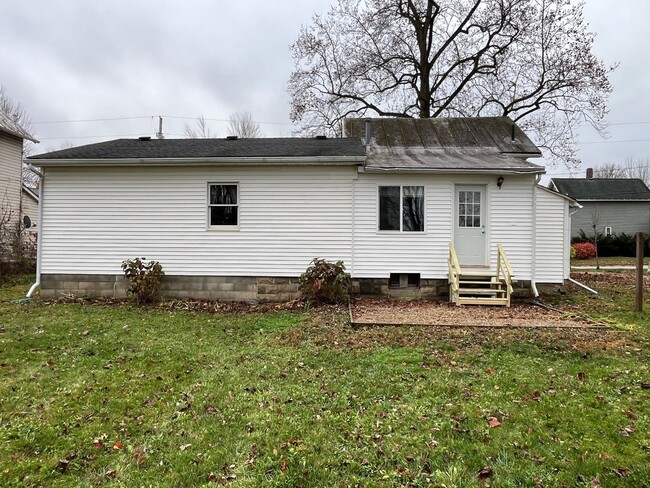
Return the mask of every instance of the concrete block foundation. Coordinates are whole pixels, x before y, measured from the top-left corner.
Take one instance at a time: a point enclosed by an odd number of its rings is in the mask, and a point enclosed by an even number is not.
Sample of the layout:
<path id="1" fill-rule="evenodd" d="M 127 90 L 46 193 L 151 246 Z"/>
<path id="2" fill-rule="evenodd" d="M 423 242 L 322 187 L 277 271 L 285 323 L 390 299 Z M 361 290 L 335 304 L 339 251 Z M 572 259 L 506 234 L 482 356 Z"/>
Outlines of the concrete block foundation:
<path id="1" fill-rule="evenodd" d="M 300 298 L 298 277 L 171 276 L 166 275 L 161 284 L 160 294 L 165 298 L 194 299 L 230 302 L 234 301 L 255 302 L 260 303 L 285 302 Z M 43 274 L 41 278 L 41 296 L 45 298 L 54 298 L 66 293 L 77 296 L 126 298 L 126 281 L 122 275 L 60 274 Z M 447 279 L 420 279 L 420 287 L 396 288 L 390 287 L 388 278 L 352 278 L 352 294 L 356 296 L 366 296 L 385 297 L 402 300 L 445 299 L 449 294 Z M 513 284 L 515 289 L 514 296 L 520 298 L 531 297 L 530 283 L 521 281 Z"/>

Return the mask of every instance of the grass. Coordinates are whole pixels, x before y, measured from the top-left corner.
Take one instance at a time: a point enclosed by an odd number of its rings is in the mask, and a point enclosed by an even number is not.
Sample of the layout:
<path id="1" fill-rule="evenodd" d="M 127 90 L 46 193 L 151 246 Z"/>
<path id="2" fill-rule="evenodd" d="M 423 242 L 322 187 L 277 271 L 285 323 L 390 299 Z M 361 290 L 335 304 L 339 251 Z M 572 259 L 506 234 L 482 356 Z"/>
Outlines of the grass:
<path id="1" fill-rule="evenodd" d="M 283 312 L 226 314 L 203 314 L 131 306 L 78 303 L 10 303 L 29 287 L 28 279 L 5 282 L 0 289 L 0 474 L 1 486 L 292 486 L 650 486 L 649 313 L 630 313 L 632 298 L 627 286 L 609 283 L 597 299 L 578 293 L 554 299 L 554 305 L 604 318 L 629 330 L 613 332 L 466 331 L 414 328 L 349 329 L 337 309 L 322 309 L 308 313 Z"/>
<path id="2" fill-rule="evenodd" d="M 600 257 L 599 262 L 600 266 L 636 266 L 636 257 Z M 580 260 L 575 259 L 571 260 L 571 266 L 596 266 L 598 261 L 594 258 L 590 259 Z M 650 257 L 644 257 L 644 264 L 646 265 L 650 264 Z"/>

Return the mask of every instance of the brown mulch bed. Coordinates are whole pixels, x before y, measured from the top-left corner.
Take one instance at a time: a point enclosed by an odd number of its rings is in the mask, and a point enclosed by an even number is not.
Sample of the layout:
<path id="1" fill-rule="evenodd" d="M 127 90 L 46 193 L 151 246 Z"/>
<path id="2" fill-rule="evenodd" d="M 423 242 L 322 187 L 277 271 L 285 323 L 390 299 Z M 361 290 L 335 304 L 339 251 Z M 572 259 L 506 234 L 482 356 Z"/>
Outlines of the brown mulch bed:
<path id="1" fill-rule="evenodd" d="M 426 325 L 472 327 L 589 327 L 595 324 L 579 316 L 549 309 L 525 302 L 514 302 L 510 308 L 464 305 L 459 307 L 451 303 L 439 301 L 395 301 L 384 299 L 357 299 L 351 307 L 352 321 L 354 326 L 373 325 Z"/>

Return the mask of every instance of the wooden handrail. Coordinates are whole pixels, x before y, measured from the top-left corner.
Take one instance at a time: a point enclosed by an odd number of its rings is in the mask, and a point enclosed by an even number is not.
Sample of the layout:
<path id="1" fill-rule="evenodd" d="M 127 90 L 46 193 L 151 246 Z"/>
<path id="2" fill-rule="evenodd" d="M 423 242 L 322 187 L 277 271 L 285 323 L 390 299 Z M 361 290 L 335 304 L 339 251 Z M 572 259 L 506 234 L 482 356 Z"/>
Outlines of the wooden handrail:
<path id="1" fill-rule="evenodd" d="M 462 272 L 455 250 L 453 243 L 449 243 L 448 270 L 449 277 L 448 278 L 450 286 L 450 302 L 456 303 L 459 295 L 460 279 Z"/>
<path id="2" fill-rule="evenodd" d="M 510 295 L 514 292 L 512 285 L 512 279 L 514 276 L 509 260 L 501 244 L 498 244 L 497 247 L 498 251 L 497 266 L 497 274 L 496 278 L 499 282 L 501 278 L 501 274 L 503 274 L 504 282 L 506 286 L 506 298 L 509 307 L 510 301 Z"/>

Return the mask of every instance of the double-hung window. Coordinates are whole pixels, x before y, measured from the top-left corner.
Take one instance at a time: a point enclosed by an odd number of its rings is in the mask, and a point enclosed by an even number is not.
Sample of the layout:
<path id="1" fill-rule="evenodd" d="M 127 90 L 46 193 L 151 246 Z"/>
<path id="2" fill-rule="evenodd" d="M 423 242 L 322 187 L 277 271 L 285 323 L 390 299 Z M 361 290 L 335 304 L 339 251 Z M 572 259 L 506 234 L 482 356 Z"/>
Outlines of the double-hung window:
<path id="1" fill-rule="evenodd" d="M 233 227 L 239 224 L 238 184 L 234 183 L 209 183 L 208 188 L 208 222 L 210 227 Z"/>
<path id="2" fill-rule="evenodd" d="M 385 231 L 424 232 L 424 186 L 379 186 L 379 231 Z"/>

